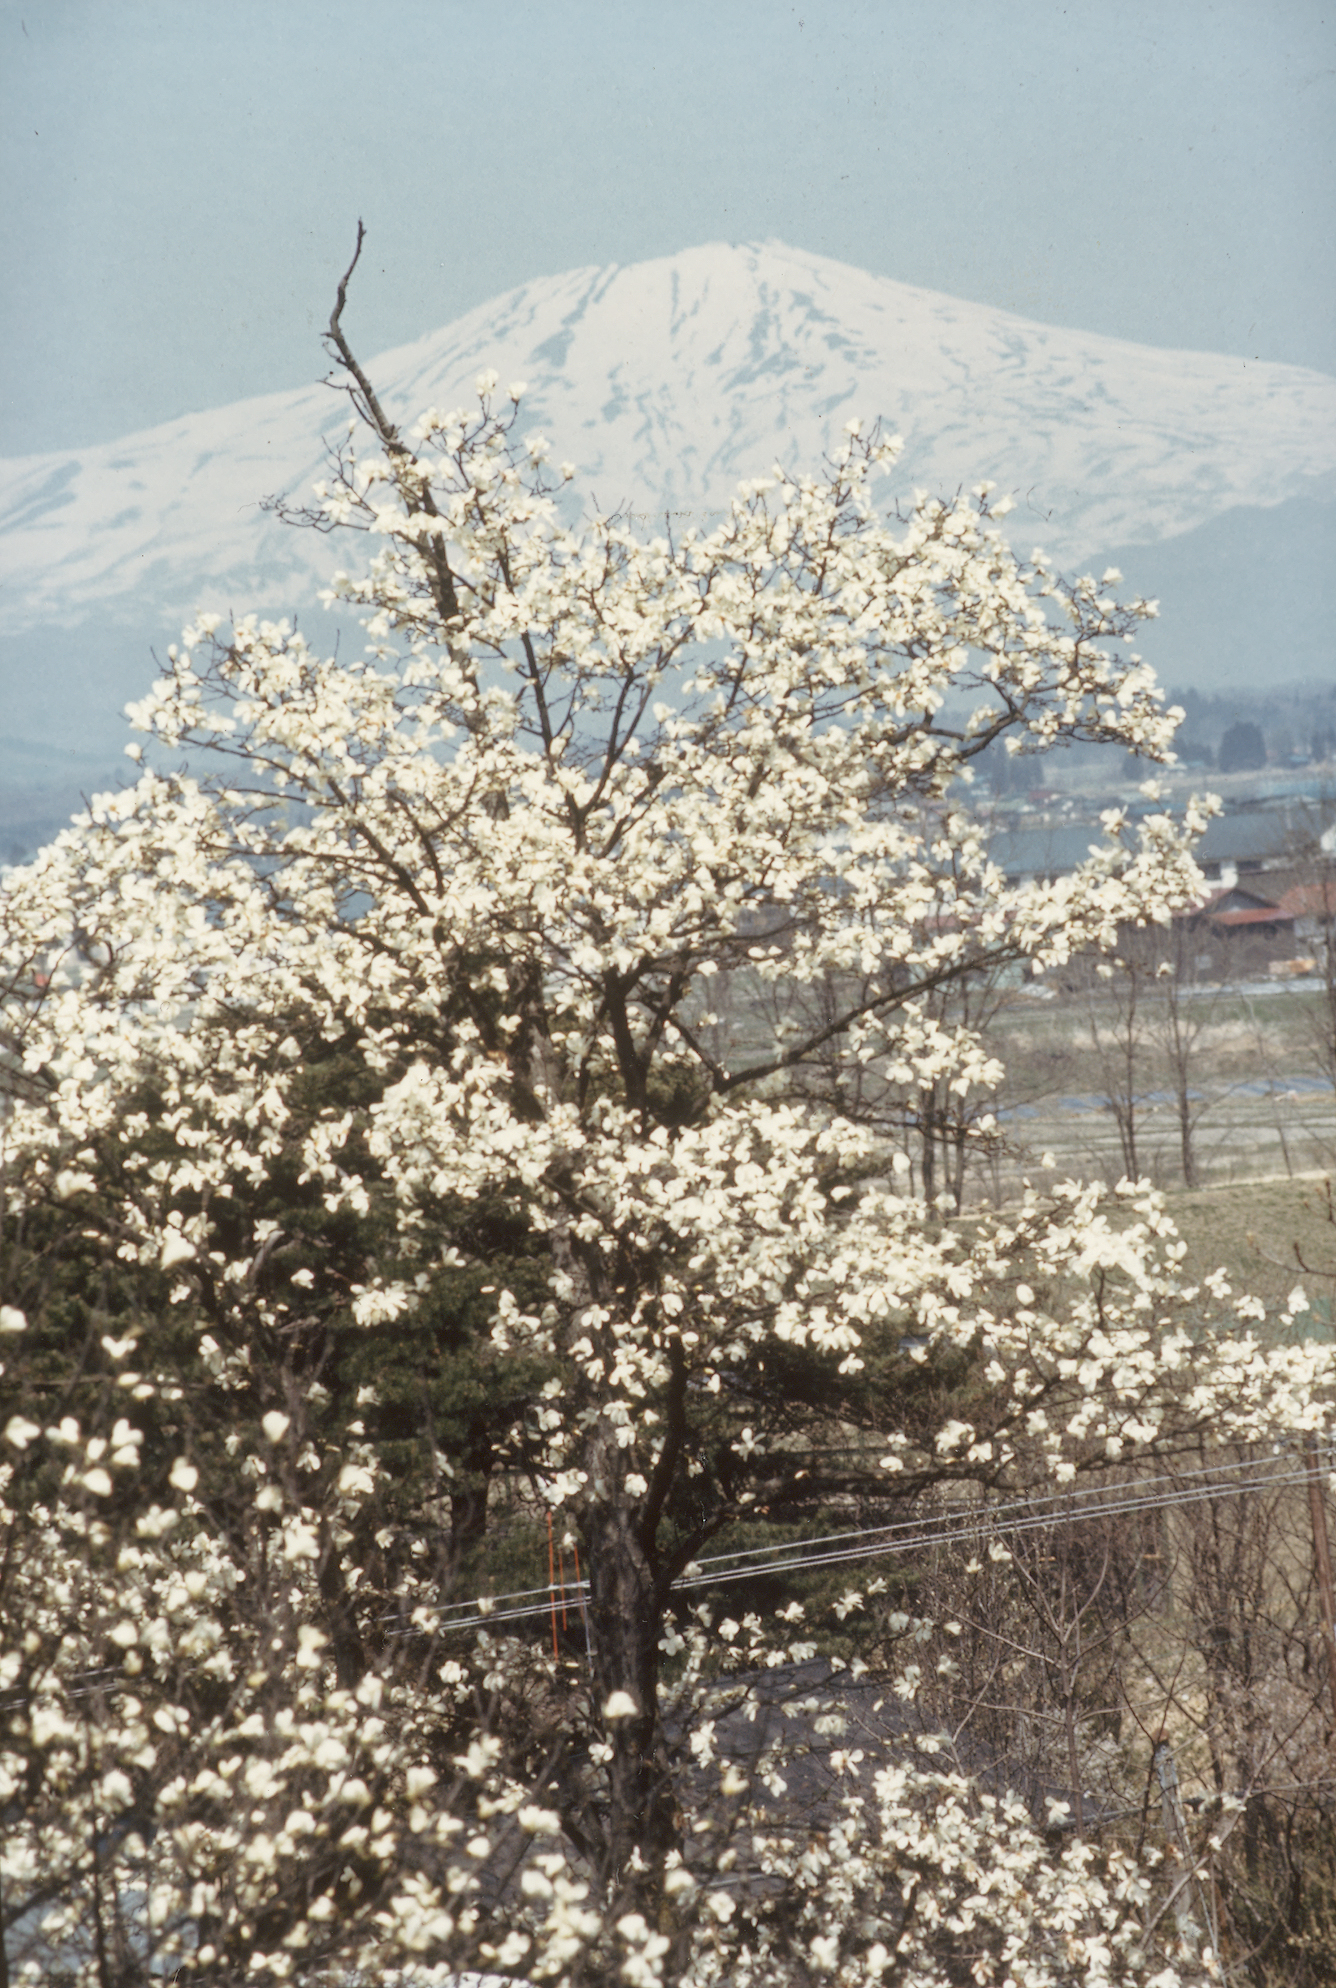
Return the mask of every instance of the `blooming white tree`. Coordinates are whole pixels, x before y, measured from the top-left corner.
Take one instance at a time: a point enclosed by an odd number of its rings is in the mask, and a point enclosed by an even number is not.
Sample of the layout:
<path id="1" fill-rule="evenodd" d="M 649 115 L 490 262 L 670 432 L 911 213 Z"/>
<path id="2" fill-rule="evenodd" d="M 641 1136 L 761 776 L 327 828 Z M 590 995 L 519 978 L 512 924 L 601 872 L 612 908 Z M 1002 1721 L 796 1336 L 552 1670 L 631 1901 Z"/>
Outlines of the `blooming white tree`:
<path id="1" fill-rule="evenodd" d="M 1192 895 L 1191 821 L 1106 819 L 1106 843 L 1060 885 L 1008 889 L 970 813 L 970 766 L 999 739 L 1025 753 L 1083 738 L 1166 754 L 1177 718 L 1125 643 L 1148 608 L 1011 554 L 989 494 L 879 511 L 898 446 L 852 429 L 820 474 L 745 485 L 719 529 L 640 541 L 617 517 L 569 527 L 545 448 L 485 377 L 472 409 L 428 412 L 407 439 L 387 418 L 341 331 L 345 277 L 330 335 L 357 417 L 306 520 L 364 535 L 370 563 L 334 591 L 366 612 L 362 653 L 318 656 L 294 626 L 200 615 L 135 716 L 144 770 L 4 883 L 7 1484 L 3 1573 L 3 1883 L 13 1979 L 439 1981 L 468 1966 L 549 1982 L 1096 1981 L 1210 1973 L 1152 1897 L 1154 1876 L 1115 1852 L 1051 1851 L 1020 1811 L 941 1768 L 848 1760 L 815 1836 L 737 1801 L 753 1783 L 690 1717 L 717 1672 L 745 1678 L 812 1648 L 792 1622 L 715 1624 L 683 1587 L 710 1539 L 817 1511 L 837 1488 L 875 1512 L 929 1483 L 1014 1491 L 1202 1439 L 1267 1439 L 1323 1421 L 1331 1361 L 1315 1348 L 1265 1352 L 1245 1331 L 1207 1335 L 1155 1198 L 1076 1188 L 964 1229 L 911 1198 L 878 1134 L 823 1106 L 807 1074 L 834 1053 L 904 1086 L 986 1086 L 988 1046 L 934 1018 L 934 990 L 1012 960 L 1038 970 Z M 474 1364 L 484 1461 L 589 1582 L 574 1659 L 498 1619 L 462 1635 L 443 1541 L 458 1457 L 424 1424 L 415 1478 L 377 1442 L 377 1373 L 422 1322 Z M 822 993 L 771 1031 L 750 994 L 780 984 Z M 840 1469 L 812 1467 L 811 1417 L 845 1438 Z M 781 1748 L 755 1770 L 782 1788 Z"/>

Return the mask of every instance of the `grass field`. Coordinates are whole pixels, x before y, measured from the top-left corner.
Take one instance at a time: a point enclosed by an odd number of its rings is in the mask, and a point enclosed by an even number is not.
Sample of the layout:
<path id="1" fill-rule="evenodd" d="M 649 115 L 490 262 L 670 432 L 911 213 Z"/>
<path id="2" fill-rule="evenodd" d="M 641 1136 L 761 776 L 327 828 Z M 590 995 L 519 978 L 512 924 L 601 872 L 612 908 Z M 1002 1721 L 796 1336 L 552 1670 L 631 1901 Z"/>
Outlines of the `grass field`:
<path id="1" fill-rule="evenodd" d="M 1186 1266 L 1194 1276 L 1223 1267 L 1235 1289 L 1252 1292 L 1270 1306 L 1283 1302 L 1296 1284 L 1302 1284 L 1312 1308 L 1304 1330 L 1331 1337 L 1336 1279 L 1336 1186 L 1332 1175 L 1313 1174 L 1305 1177 L 1260 1179 L 1169 1195 L 1168 1208 L 1188 1247 Z"/>

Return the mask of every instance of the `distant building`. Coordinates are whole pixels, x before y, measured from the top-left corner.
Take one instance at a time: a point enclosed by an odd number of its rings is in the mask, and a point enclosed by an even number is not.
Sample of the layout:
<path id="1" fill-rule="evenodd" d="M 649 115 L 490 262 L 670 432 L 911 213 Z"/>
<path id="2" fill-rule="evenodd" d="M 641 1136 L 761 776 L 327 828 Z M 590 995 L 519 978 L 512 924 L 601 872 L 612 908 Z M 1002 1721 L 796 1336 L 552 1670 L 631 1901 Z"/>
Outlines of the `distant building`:
<path id="1" fill-rule="evenodd" d="M 1251 878 L 1247 887 L 1236 882 L 1217 889 L 1199 903 L 1176 914 L 1176 922 L 1193 935 L 1196 961 L 1200 971 L 1229 977 L 1274 968 L 1279 962 L 1304 958 L 1321 969 L 1336 921 L 1336 874 L 1323 877 L 1288 867 L 1263 872 Z"/>
<path id="2" fill-rule="evenodd" d="M 1336 920 L 1336 801 L 1323 800 L 1246 806 L 1212 819 L 1198 845 L 1197 860 L 1211 887 L 1198 902 L 1176 913 L 1174 924 L 1179 969 L 1207 979 L 1233 979 L 1268 973 L 1278 963 L 1301 957 L 1323 968 Z M 1053 882 L 1075 871 L 1106 838 L 1100 824 L 1031 819 L 999 831 L 990 838 L 989 854 L 1012 885 Z M 1148 935 L 1128 930 L 1118 948 L 1130 957 L 1144 953 Z"/>
<path id="3" fill-rule="evenodd" d="M 1257 873 L 1285 860 L 1293 851 L 1299 828 L 1293 809 L 1283 807 L 1242 810 L 1212 818 L 1198 847 L 1197 860 L 1205 875 L 1212 880 L 1220 880 L 1223 867 L 1232 865 L 1237 874 Z"/>

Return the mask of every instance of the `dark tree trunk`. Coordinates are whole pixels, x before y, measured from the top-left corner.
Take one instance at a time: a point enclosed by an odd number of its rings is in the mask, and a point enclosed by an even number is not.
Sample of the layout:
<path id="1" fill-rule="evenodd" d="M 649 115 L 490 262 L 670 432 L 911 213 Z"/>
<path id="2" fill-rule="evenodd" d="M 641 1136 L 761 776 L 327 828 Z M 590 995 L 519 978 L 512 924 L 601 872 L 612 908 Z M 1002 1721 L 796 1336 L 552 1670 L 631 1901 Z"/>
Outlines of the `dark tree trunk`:
<path id="1" fill-rule="evenodd" d="M 489 1479 L 486 1473 L 472 1471 L 461 1481 L 457 1480 L 450 1492 L 451 1527 L 449 1552 L 451 1568 L 456 1570 L 473 1550 L 481 1545 L 486 1531 Z"/>
<path id="2" fill-rule="evenodd" d="M 921 1190 L 924 1201 L 931 1207 L 936 1191 L 936 1107 L 935 1090 L 922 1090 L 919 1099 L 919 1122 L 922 1150 L 921 1169 Z"/>
<path id="3" fill-rule="evenodd" d="M 680 1823 L 658 1704 L 661 1613 L 654 1574 L 639 1537 L 634 1502 L 620 1489 L 624 1470 L 612 1430 L 602 1430 L 591 1443 L 586 1465 L 591 1483 L 602 1488 L 586 1511 L 583 1525 L 589 1585 L 589 1627 L 596 1708 L 601 1711 L 616 1694 L 627 1694 L 636 1712 L 608 1720 L 606 1736 L 614 1751 L 608 1767 L 608 1803 L 603 1880 L 624 1910 L 632 1903 L 654 1923 L 658 1919 L 664 1860 L 681 1842 Z"/>
<path id="4" fill-rule="evenodd" d="M 1184 1185 L 1188 1189 L 1194 1189 L 1197 1184 L 1195 1158 L 1193 1147 L 1193 1124 L 1190 1099 L 1185 1074 L 1180 1074 L 1176 1081 L 1176 1090 L 1180 1138 L 1180 1156 Z"/>
<path id="5" fill-rule="evenodd" d="M 321 1555 L 317 1577 L 332 1645 L 338 1683 L 341 1689 L 355 1689 L 362 1681 L 366 1668 L 365 1653 L 352 1596 L 347 1585 L 341 1557 L 333 1543 L 328 1524 L 322 1524 Z"/>

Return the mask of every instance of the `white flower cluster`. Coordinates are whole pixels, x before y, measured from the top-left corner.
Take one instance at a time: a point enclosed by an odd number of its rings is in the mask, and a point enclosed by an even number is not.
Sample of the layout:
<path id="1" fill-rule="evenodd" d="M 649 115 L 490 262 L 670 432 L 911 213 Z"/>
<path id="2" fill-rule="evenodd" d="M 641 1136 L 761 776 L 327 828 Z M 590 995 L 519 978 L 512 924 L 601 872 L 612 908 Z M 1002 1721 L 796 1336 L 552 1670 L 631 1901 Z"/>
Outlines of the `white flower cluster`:
<path id="1" fill-rule="evenodd" d="M 874 1345 L 978 1363 L 974 1408 L 898 1417 L 894 1391 L 869 1449 L 868 1478 L 1043 1483 L 1190 1438 L 1267 1440 L 1325 1422 L 1331 1357 L 1207 1331 L 1155 1197 L 1075 1188 L 960 1233 L 911 1200 L 877 1130 L 817 1100 L 804 1075 L 828 1051 L 889 1084 L 985 1091 L 998 1075 L 984 1042 L 929 1011 L 932 990 L 1011 960 L 1045 966 L 1181 903 L 1196 887 L 1191 821 L 1120 822 L 1070 880 L 1009 887 L 967 808 L 970 766 L 996 740 L 1033 752 L 1070 737 L 1166 756 L 1177 719 L 1124 641 L 1151 609 L 1012 557 L 986 494 L 886 519 L 872 499 L 896 449 L 853 433 L 826 476 L 751 483 L 717 531 L 641 541 L 616 518 L 566 530 L 544 475 L 545 444 L 517 447 L 484 377 L 482 409 L 425 416 L 411 452 L 388 430 L 366 461 L 345 449 L 318 495 L 324 522 L 368 531 L 375 557 L 336 592 L 367 612 L 365 652 L 320 657 L 292 625 L 200 616 L 135 714 L 141 771 L 2 884 L 7 1373 L 0 1776 L 12 1980 L 105 1981 L 109 1943 L 123 1978 L 443 1982 L 465 1967 L 541 1979 L 704 1983 L 1197 1980 L 1213 1969 L 1148 1931 L 1152 1875 L 1079 1846 L 1056 1857 L 1011 1803 L 841 1752 L 839 1812 L 805 1839 L 758 1824 L 747 1884 L 680 1819 L 695 1770 L 727 1806 L 749 1783 L 702 1724 L 668 1770 L 667 1669 L 686 1705 L 710 1661 L 763 1670 L 811 1651 L 783 1622 L 685 1626 L 668 1601 L 705 1539 L 794 1492 L 790 1408 L 765 1399 L 778 1360 L 853 1387 Z M 514 1474 L 516 1508 L 566 1526 L 589 1579 L 584 1680 L 503 1622 L 461 1633 L 436 1545 L 475 1465 L 417 1429 L 388 1434 L 373 1364 L 445 1305 L 480 1398 L 499 1374 L 486 1470 Z M 429 1459 L 410 1521 L 393 1478 L 414 1443 Z"/>

